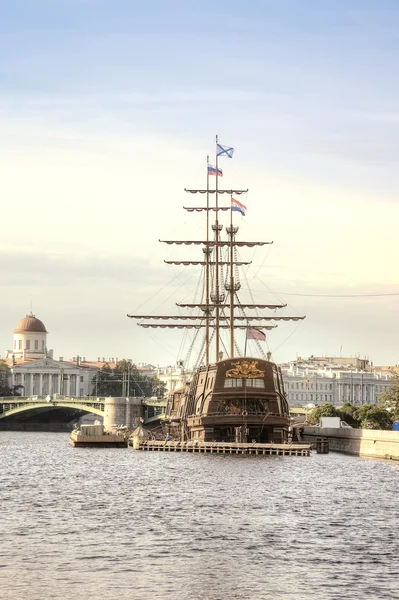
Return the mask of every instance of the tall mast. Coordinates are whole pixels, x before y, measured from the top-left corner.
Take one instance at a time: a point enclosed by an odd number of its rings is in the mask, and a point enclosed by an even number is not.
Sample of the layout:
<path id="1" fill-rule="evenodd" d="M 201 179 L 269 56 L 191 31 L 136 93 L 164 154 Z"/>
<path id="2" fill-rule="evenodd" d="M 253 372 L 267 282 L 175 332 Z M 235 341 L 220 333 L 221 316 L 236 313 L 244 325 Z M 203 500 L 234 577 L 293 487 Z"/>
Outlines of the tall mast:
<path id="1" fill-rule="evenodd" d="M 215 306 L 215 327 L 216 349 L 216 355 L 215 359 L 217 363 L 219 359 L 220 340 L 219 338 L 220 322 L 219 324 L 220 311 L 219 300 L 220 302 L 219 285 L 219 227 L 218 214 L 219 210 L 218 195 L 218 147 L 218 137 L 216 134 L 216 147 L 215 151 L 216 157 L 215 156 L 216 164 L 216 183 L 215 206 L 216 217 L 215 224 Z"/>
<path id="2" fill-rule="evenodd" d="M 233 258 L 233 211 L 231 206 L 230 211 L 230 358 L 234 358 L 234 297 L 235 293 L 234 286 Z M 232 194 L 231 199 L 232 201 Z"/>
<path id="3" fill-rule="evenodd" d="M 210 305 L 209 282 L 209 261 L 211 249 L 209 242 L 209 174 L 209 154 L 207 157 L 207 183 L 206 187 L 207 191 L 206 198 L 206 245 L 204 249 L 205 255 L 206 271 L 205 275 L 206 281 L 206 305 Z M 207 367 L 209 364 L 209 330 L 210 310 L 208 309 L 205 313 L 206 320 L 205 347 L 205 361 Z"/>
<path id="4" fill-rule="evenodd" d="M 220 362 L 221 334 L 222 329 L 230 332 L 230 357 L 234 358 L 234 348 L 235 344 L 234 329 L 248 330 L 248 324 L 255 328 L 270 330 L 276 328 L 276 324 L 264 324 L 270 321 L 298 321 L 304 319 L 304 316 L 293 316 L 257 315 L 252 317 L 244 313 L 244 309 L 264 309 L 273 310 L 286 308 L 286 304 L 274 304 L 243 303 L 238 300 L 238 292 L 240 285 L 237 267 L 250 264 L 250 262 L 235 260 L 236 255 L 235 248 L 264 246 L 274 242 L 239 241 L 235 238 L 239 227 L 233 227 L 232 200 L 249 191 L 245 189 L 219 189 L 219 156 L 232 157 L 234 149 L 219 145 L 218 136 L 216 136 L 215 174 L 207 155 L 207 170 L 206 189 L 185 189 L 186 193 L 206 195 L 206 206 L 183 206 L 185 210 L 192 212 L 206 211 L 206 239 L 194 240 L 158 240 L 162 243 L 203 247 L 204 260 L 164 260 L 166 264 L 189 266 L 205 266 L 205 294 L 200 303 L 177 302 L 177 306 L 189 309 L 196 308 L 203 314 L 191 315 L 150 315 L 128 314 L 129 318 L 136 319 L 141 327 L 148 328 L 205 330 L 205 364 L 209 366 L 211 351 L 211 329 L 215 336 L 215 362 Z M 226 226 L 227 240 L 221 240 L 223 225 L 219 223 L 219 212 L 230 210 L 230 226 Z M 219 206 L 219 195 L 230 195 L 230 206 Z M 222 281 L 223 269 L 224 264 L 230 268 L 230 275 L 227 281 Z M 210 189 L 209 174 L 216 175 L 215 188 Z M 229 249 L 229 256 L 221 255 L 221 248 Z M 211 221 L 210 211 L 215 211 L 215 222 Z M 229 310 L 229 317 L 222 312 L 221 308 Z M 212 194 L 215 194 L 215 204 L 211 206 Z M 230 294 L 226 302 L 226 293 Z M 167 324 L 161 321 L 172 321 Z"/>

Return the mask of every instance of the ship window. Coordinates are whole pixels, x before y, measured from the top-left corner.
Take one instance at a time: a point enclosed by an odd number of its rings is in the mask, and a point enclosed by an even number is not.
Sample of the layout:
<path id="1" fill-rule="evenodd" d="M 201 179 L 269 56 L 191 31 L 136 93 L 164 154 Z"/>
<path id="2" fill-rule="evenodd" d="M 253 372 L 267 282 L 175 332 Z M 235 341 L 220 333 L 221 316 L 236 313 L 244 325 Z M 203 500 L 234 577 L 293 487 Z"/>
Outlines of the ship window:
<path id="1" fill-rule="evenodd" d="M 241 378 L 237 379 L 233 378 L 226 378 L 225 380 L 224 387 L 243 387 L 243 381 Z"/>
<path id="2" fill-rule="evenodd" d="M 246 387 L 252 387 L 263 388 L 265 387 L 265 383 L 263 379 L 247 379 L 246 385 L 248 386 Z"/>

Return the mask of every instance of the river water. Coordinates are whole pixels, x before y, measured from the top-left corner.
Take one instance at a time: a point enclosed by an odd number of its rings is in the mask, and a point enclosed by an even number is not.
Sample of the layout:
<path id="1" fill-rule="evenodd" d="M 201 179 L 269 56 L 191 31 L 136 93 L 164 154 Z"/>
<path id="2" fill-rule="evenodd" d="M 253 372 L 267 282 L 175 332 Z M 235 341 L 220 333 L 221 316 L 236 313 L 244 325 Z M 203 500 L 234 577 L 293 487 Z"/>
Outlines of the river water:
<path id="1" fill-rule="evenodd" d="M 73 448 L 68 445 L 68 435 L 57 433 L 0 432 L 0 599 L 5 600 L 52 600 L 78 598 L 82 600 L 168 599 L 181 600 L 339 600 L 377 600 L 399 598 L 399 467 L 398 463 L 332 454 L 307 457 L 255 457 L 150 453 L 133 452 L 129 449 Z"/>

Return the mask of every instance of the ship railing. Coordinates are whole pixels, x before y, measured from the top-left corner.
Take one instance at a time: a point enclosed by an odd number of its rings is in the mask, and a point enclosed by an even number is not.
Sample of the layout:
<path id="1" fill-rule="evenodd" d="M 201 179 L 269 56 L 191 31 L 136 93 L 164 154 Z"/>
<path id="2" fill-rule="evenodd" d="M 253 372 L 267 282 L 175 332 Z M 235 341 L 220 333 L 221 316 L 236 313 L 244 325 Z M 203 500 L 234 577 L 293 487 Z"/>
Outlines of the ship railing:
<path id="1" fill-rule="evenodd" d="M 249 417 L 253 416 L 266 417 L 290 417 L 286 414 L 275 413 L 267 411 L 263 412 L 255 411 L 249 411 L 245 410 L 238 413 L 225 412 L 202 413 L 199 415 L 195 415 L 195 417 L 226 417 L 226 416 L 230 417 L 235 416 L 240 417 L 244 417 L 248 416 Z"/>

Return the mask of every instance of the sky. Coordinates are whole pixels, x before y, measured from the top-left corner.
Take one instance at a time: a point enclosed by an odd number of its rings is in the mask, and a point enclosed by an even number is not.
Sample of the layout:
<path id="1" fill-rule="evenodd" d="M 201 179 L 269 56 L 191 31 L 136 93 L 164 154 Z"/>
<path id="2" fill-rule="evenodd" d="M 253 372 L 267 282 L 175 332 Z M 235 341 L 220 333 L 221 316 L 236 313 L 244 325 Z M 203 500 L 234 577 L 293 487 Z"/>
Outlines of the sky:
<path id="1" fill-rule="evenodd" d="M 0 353 L 11 347 L 13 327 L 31 310 L 46 324 L 54 356 L 117 357 L 164 366 L 185 358 L 191 340 L 174 331 L 142 330 L 126 314 L 175 314 L 179 300 L 192 301 L 199 274 L 195 267 L 167 266 L 162 260 L 198 258 L 189 248 L 159 244 L 158 239 L 202 239 L 203 215 L 184 211 L 182 206 L 197 203 L 183 189 L 204 186 L 207 153 L 213 156 L 215 136 L 235 150 L 234 159 L 223 159 L 223 186 L 248 188 L 246 216 L 237 219 L 242 239 L 274 241 L 270 248 L 244 251 L 241 257 L 253 260 L 243 290 L 250 287 L 257 302 L 280 298 L 288 305 L 283 314 L 306 315 L 305 321 L 284 324 L 267 334 L 267 347 L 277 363 L 312 355 L 366 356 L 377 365 L 399 363 L 398 277 L 399 159 L 398 61 L 399 57 L 399 5 L 396 0 L 276 0 L 224 1 L 149 0 L 144 3 L 133 0 L 0 0 L 0 223 Z"/>

